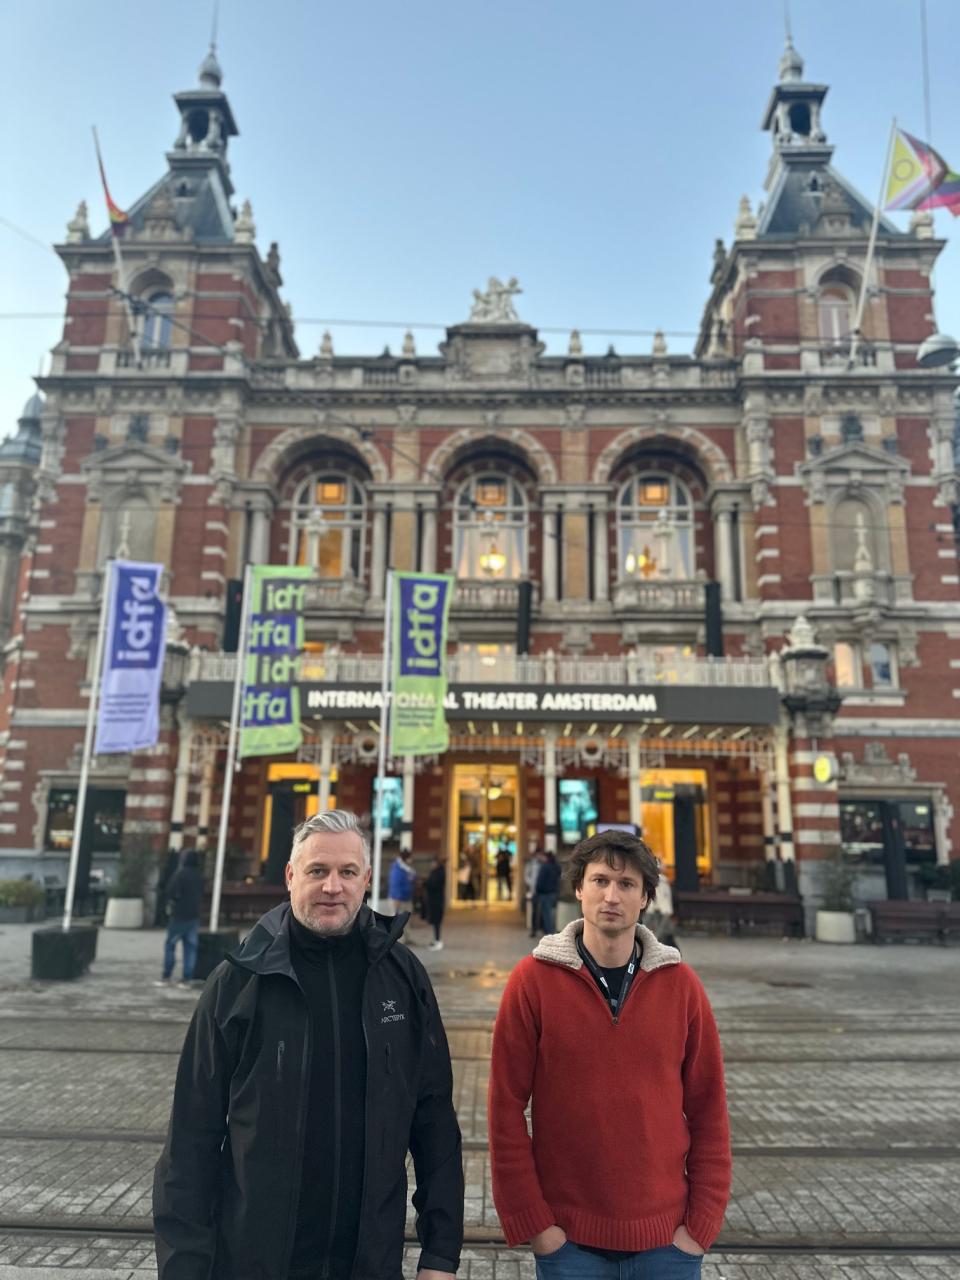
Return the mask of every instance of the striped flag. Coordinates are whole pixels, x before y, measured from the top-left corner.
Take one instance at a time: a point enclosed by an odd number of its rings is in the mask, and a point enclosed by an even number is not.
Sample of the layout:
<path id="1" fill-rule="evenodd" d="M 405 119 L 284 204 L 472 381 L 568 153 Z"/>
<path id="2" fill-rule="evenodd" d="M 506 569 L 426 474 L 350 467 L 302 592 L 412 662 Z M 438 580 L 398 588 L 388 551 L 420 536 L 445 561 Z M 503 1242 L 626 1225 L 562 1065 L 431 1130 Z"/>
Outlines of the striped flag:
<path id="1" fill-rule="evenodd" d="M 960 216 L 960 174 L 949 170 L 934 192 L 919 204 L 917 208 L 926 210 L 930 209 L 945 208 L 955 217 Z"/>
<path id="2" fill-rule="evenodd" d="M 948 166 L 935 150 L 927 144 L 898 128 L 895 133 L 884 207 L 888 210 L 915 210 L 938 189 L 948 172 Z"/>
<path id="3" fill-rule="evenodd" d="M 106 177 L 98 140 L 96 129 L 94 129 L 94 136 L 98 163 L 110 224 L 111 231 L 114 236 L 121 236 L 129 223 L 129 215 L 118 207 L 111 196 Z"/>

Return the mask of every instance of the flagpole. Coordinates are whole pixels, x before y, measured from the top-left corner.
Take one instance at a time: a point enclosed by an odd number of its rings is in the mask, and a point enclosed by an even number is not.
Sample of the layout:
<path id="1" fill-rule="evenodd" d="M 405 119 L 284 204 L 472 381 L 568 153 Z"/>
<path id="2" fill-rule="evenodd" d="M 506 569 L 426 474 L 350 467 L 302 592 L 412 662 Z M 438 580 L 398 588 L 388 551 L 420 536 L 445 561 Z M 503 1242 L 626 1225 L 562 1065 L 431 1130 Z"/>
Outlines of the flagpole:
<path id="1" fill-rule="evenodd" d="M 887 185 L 897 126 L 896 116 L 892 121 L 881 185 L 874 211 L 860 291 L 854 323 L 851 346 L 847 364 L 848 371 L 854 368 L 861 341 L 861 329 L 865 308 L 870 272 L 874 256 L 881 210 Z"/>
<path id="2" fill-rule="evenodd" d="M 388 570 L 386 577 L 386 593 L 381 684 L 381 699 L 377 780 L 374 796 L 374 843 L 372 867 L 371 906 L 374 911 L 380 910 L 380 882 L 382 863 L 382 840 L 383 836 L 382 815 L 384 804 L 384 792 L 388 720 L 394 584 L 393 570 Z"/>
<path id="3" fill-rule="evenodd" d="M 71 846 L 71 850 L 62 926 L 63 932 L 68 932 L 71 927 L 82 831 L 85 813 L 89 772 L 101 681 L 101 671 L 105 641 L 106 623 L 114 586 L 113 559 L 108 559 L 106 563 L 91 685 Z"/>
<path id="4" fill-rule="evenodd" d="M 109 219 L 110 209 L 110 201 L 96 127 L 92 126 L 96 152 L 105 196 L 108 202 L 108 218 L 110 222 L 110 234 L 119 287 L 118 292 L 121 297 L 127 316 L 133 350 L 137 368 L 141 367 L 141 352 L 139 336 L 137 332 L 134 314 L 127 287 L 126 270 L 119 244 L 119 237 L 114 227 L 113 220 Z"/>
<path id="5" fill-rule="evenodd" d="M 231 714 L 228 736 L 227 758 L 222 796 L 213 886 L 212 890 L 209 928 L 211 933 L 217 932 L 218 924 L 233 777 L 234 771 L 240 767 L 240 762 L 237 758 L 237 742 L 240 730 L 239 725 L 243 687 L 245 683 L 249 616 L 252 610 L 251 586 L 252 578 L 252 566 L 248 563 L 244 569 L 243 600 Z"/>

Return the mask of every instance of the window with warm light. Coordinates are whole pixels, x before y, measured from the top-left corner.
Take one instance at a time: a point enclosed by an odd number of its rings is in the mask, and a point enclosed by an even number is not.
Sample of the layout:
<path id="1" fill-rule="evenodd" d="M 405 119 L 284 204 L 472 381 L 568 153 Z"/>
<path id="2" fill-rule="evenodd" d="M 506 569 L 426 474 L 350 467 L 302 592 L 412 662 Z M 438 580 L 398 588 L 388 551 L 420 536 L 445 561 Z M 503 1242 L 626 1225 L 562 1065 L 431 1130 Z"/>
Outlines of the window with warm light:
<path id="1" fill-rule="evenodd" d="M 291 520 L 290 561 L 294 564 L 313 567 L 320 578 L 338 580 L 361 577 L 365 518 L 364 496 L 360 484 L 351 477 L 337 474 L 319 474 L 311 477 L 300 486 L 295 495 Z"/>
<path id="2" fill-rule="evenodd" d="M 639 474 L 630 478 L 621 488 L 617 505 L 619 557 L 618 565 L 620 580 L 689 579 L 695 572 L 693 505 L 689 491 L 683 483 L 671 475 Z"/>
<path id="3" fill-rule="evenodd" d="M 459 679 L 464 682 L 479 681 L 498 681 L 509 682 L 515 678 L 516 666 L 516 656 L 515 645 L 511 643 L 478 642 L 478 643 L 461 643 L 458 649 Z"/>
<path id="4" fill-rule="evenodd" d="M 473 477 L 461 487 L 456 500 L 454 561 L 458 579 L 509 581 L 522 578 L 526 571 L 529 515 L 526 499 L 520 484 L 510 476 L 487 474 Z"/>
<path id="5" fill-rule="evenodd" d="M 862 680 L 860 672 L 859 654 L 855 646 L 842 642 L 834 645 L 835 682 L 838 688 L 861 688 Z"/>

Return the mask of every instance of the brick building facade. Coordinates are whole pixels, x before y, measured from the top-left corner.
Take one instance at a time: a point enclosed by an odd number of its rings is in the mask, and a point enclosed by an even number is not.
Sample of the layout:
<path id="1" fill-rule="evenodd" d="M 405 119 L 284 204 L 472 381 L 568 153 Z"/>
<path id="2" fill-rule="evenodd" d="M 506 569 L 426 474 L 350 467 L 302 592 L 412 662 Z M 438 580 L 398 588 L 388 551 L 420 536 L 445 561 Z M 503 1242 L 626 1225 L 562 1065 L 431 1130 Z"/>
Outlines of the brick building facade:
<path id="1" fill-rule="evenodd" d="M 157 847 L 209 843 L 217 827 L 233 656 L 222 651 L 229 585 L 248 563 L 312 564 L 302 682 L 306 738 L 296 758 L 247 761 L 233 791 L 227 876 L 279 875 L 292 821 L 322 804 L 371 810 L 386 568 L 453 572 L 451 749 L 444 758 L 390 762 L 391 838 L 417 852 L 448 851 L 454 896 L 469 861 L 475 894 L 496 901 L 495 853 L 570 843 L 595 820 L 638 823 L 681 885 L 755 886 L 770 862 L 792 863 L 809 904 L 817 903 L 824 857 L 840 847 L 857 867 L 860 898 L 919 891 L 919 868 L 949 861 L 960 846 L 960 639 L 952 373 L 918 367 L 917 347 L 934 329 L 930 273 L 941 247 L 929 215 L 915 215 L 907 232 L 881 218 L 860 344 L 850 344 L 872 210 L 835 169 L 820 118 L 826 87 L 808 82 L 789 43 L 763 121 L 773 144 L 764 204 L 754 213 L 744 197 L 729 246 L 717 240 L 709 294 L 693 355 L 672 354 L 659 334 L 650 354 L 585 355 L 574 331 L 565 354 L 550 354 L 515 310 L 512 285 L 492 280 L 434 354 L 419 354 L 409 333 L 399 352 L 372 358 L 297 350 L 275 245 L 260 255 L 250 205 L 235 209 L 226 149 L 238 131 L 213 54 L 202 63 L 198 88 L 175 96 L 182 124 L 162 178 L 132 209 L 119 282 L 108 235 L 92 236 L 82 205 L 58 250 L 69 278 L 63 338 L 15 437 L 0 447 L 0 625 L 5 643 L 0 731 L 0 857 L 8 873 L 62 875 L 69 846 L 104 564 L 111 554 L 164 562 L 174 618 L 165 680 L 162 739 L 151 752 L 95 760 L 84 852 L 109 874 L 124 835 L 145 834 Z M 520 582 L 534 584 L 529 653 L 516 652 Z M 722 603 L 706 621 L 714 582 Z"/>

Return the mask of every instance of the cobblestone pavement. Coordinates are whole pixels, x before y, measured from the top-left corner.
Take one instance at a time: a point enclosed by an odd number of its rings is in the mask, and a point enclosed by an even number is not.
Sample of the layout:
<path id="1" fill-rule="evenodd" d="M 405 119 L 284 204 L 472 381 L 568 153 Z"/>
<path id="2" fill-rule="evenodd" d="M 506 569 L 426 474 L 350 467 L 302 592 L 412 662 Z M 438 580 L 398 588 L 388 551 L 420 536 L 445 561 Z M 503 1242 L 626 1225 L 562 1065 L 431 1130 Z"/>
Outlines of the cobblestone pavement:
<path id="1" fill-rule="evenodd" d="M 831 948 L 798 942 L 688 938 L 681 945 L 710 992 L 724 1040 L 736 1156 L 734 1190 L 720 1246 L 704 1265 L 704 1280 L 956 1280 L 960 1275 L 960 1106 L 954 1083 L 960 1058 L 960 953 L 933 947 Z M 98 958 L 89 974 L 74 984 L 35 983 L 29 977 L 30 926 L 0 927 L 0 1273 L 0 1280 L 43 1280 L 66 1271 L 89 1280 L 154 1273 L 152 1246 L 147 1234 L 152 1167 L 165 1129 L 177 1054 L 196 993 L 153 988 L 163 937 L 158 931 L 100 933 Z M 491 1200 L 486 1149 L 486 1090 L 491 1026 L 505 979 L 531 944 L 506 912 L 481 921 L 479 913 L 450 920 L 442 954 L 417 948 L 435 983 L 454 1057 L 456 1101 L 466 1144 L 468 1246 L 461 1274 L 468 1280 L 534 1280 L 529 1253 L 503 1249 Z M 415 1250 L 405 1271 L 413 1275 Z"/>

